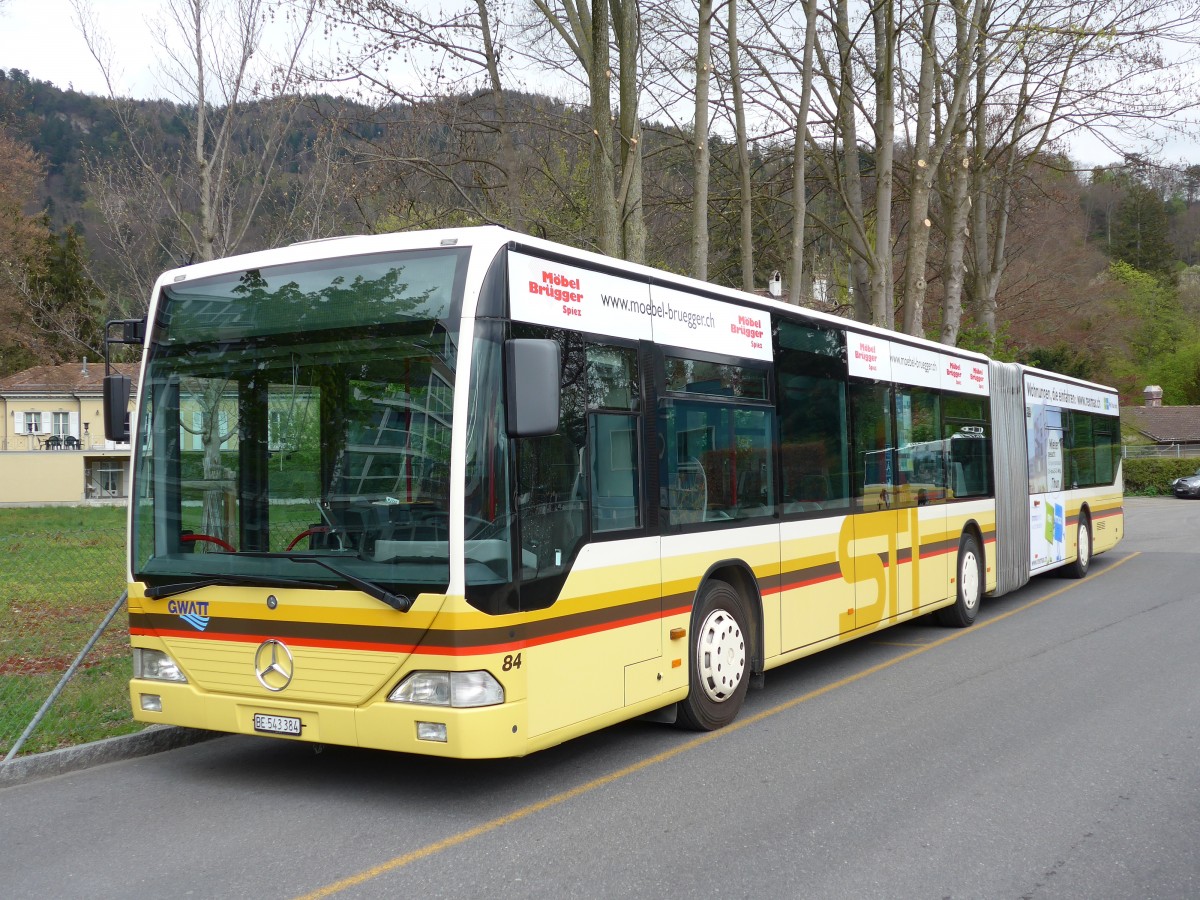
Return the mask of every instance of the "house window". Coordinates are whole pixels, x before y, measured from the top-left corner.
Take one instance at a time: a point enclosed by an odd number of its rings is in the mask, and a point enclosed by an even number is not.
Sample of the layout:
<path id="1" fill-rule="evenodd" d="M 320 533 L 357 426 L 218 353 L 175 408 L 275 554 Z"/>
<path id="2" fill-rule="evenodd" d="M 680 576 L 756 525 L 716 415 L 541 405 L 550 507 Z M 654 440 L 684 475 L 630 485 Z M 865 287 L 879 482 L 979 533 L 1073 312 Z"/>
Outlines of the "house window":
<path id="1" fill-rule="evenodd" d="M 125 481 L 123 467 L 118 463 L 110 461 L 102 461 L 94 464 L 90 467 L 89 490 L 89 496 L 96 497 L 125 497 L 124 486 Z"/>
<path id="2" fill-rule="evenodd" d="M 39 412 L 24 412 L 24 431 L 28 434 L 37 434 L 42 433 L 42 414 Z"/>
<path id="3" fill-rule="evenodd" d="M 70 414 L 66 412 L 55 412 L 51 414 L 52 416 L 52 433 L 57 436 L 63 437 L 70 435 Z"/>

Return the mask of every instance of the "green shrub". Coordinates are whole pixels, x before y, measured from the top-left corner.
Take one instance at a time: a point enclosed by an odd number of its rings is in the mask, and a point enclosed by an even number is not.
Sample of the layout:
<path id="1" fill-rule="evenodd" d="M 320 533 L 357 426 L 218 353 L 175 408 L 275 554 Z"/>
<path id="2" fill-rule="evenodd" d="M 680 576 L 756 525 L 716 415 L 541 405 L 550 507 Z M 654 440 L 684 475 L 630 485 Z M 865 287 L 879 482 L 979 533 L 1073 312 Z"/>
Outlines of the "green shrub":
<path id="1" fill-rule="evenodd" d="M 1176 478 L 1192 474 L 1200 467 L 1200 459 L 1192 458 L 1138 458 L 1123 461 L 1125 490 L 1127 494 L 1146 495 L 1171 494 L 1171 482 Z"/>

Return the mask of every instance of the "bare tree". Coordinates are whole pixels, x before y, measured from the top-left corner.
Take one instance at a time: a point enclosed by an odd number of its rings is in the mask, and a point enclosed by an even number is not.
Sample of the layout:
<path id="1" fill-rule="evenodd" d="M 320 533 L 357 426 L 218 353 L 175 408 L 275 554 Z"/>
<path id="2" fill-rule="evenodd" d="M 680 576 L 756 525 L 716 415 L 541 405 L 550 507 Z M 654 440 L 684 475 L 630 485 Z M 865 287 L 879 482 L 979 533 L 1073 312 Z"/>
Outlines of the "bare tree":
<path id="1" fill-rule="evenodd" d="M 956 136 L 962 137 L 958 122 L 963 118 L 978 37 L 982 0 L 970 3 L 952 0 L 947 4 L 934 0 L 921 0 L 921 25 L 918 35 L 920 58 L 915 133 L 908 183 L 909 198 L 903 296 L 904 307 L 903 330 L 917 337 L 925 334 L 926 271 L 932 223 L 930 216 L 930 198 L 944 155 Z M 948 64 L 941 63 L 935 27 L 940 10 L 949 11 L 955 26 L 955 40 L 951 46 Z M 939 95 L 946 95 L 942 104 L 936 102 Z"/>
<path id="2" fill-rule="evenodd" d="M 78 25 L 106 81 L 110 103 L 123 131 L 134 170 L 154 187 L 193 260 L 211 260 L 242 249 L 257 222 L 263 202 L 278 169 L 281 149 L 299 108 L 298 85 L 302 52 L 314 17 L 315 0 L 288 12 L 291 31 L 282 59 L 264 67 L 266 0 L 169 0 L 154 30 L 162 51 L 162 86 L 188 115 L 181 116 L 187 140 L 176 155 L 163 158 L 150 150 L 141 106 L 119 95 L 113 56 L 88 0 L 72 0 Z M 224 495 L 225 471 L 219 454 L 223 436 L 237 425 L 227 420 L 225 429 L 205 426 L 202 433 L 205 486 L 201 527 L 214 536 L 230 538 Z M 220 378 L 192 393 L 204 422 L 217 422 L 227 383 Z"/>
<path id="3" fill-rule="evenodd" d="M 601 252 L 639 262 L 644 260 L 646 235 L 642 205 L 642 164 L 643 146 L 638 106 L 641 86 L 638 59 L 642 42 L 640 5 L 629 0 L 596 0 L 589 6 L 587 0 L 532 0 L 542 22 L 567 50 L 582 70 L 588 94 L 588 111 L 591 123 L 590 136 L 593 217 L 596 243 Z M 619 119 L 612 114 L 612 47 L 618 49 L 618 77 Z M 613 132 L 614 120 L 618 126 L 616 136 Z"/>
<path id="4" fill-rule="evenodd" d="M 738 35 L 738 0 L 728 0 L 728 12 L 726 40 L 729 59 L 730 87 L 734 118 L 734 140 L 738 163 L 740 244 L 740 263 L 743 290 L 753 291 L 755 286 L 753 232 L 753 187 L 740 60 L 740 47 Z"/>
<path id="5" fill-rule="evenodd" d="M 436 9 L 419 3 L 357 0 L 332 0 L 327 10 L 331 21 L 361 37 L 325 68 L 323 78 L 354 85 L 353 95 L 372 106 L 375 123 L 389 130 L 401 112 L 427 128 L 441 131 L 448 136 L 437 154 L 410 152 L 403 135 L 368 136 L 373 129 L 356 129 L 354 123 L 345 123 L 364 168 L 382 166 L 388 177 L 436 184 L 457 211 L 449 219 L 501 224 L 522 231 L 528 227 L 529 210 L 523 196 L 527 163 L 515 137 L 520 125 L 514 118 L 505 81 L 506 33 L 512 24 L 499 18 L 499 4 L 485 0 L 463 0 L 462 4 Z M 428 212 L 446 222 L 446 211 L 437 201 Z M 377 180 L 365 174 L 365 184 Z"/>
<path id="6" fill-rule="evenodd" d="M 93 256 L 91 263 L 97 280 L 105 289 L 113 309 L 126 316 L 136 316 L 144 310 L 158 275 L 169 262 L 186 259 L 189 254 L 179 240 L 180 230 L 172 212 L 164 200 L 161 185 L 155 173 L 120 162 L 85 161 L 88 202 L 96 211 L 100 226 L 93 230 Z"/>
<path id="7" fill-rule="evenodd" d="M 790 135 L 791 175 L 790 240 L 787 281 L 789 303 L 800 304 L 803 295 L 806 264 L 807 160 L 809 147 L 819 149 L 810 127 L 813 90 L 813 61 L 816 44 L 818 11 L 818 0 L 806 0 L 800 4 L 804 18 L 797 23 L 790 17 L 795 6 L 771 4 L 760 0 L 749 5 L 757 20 L 756 36 L 744 50 L 754 64 L 759 85 L 757 101 L 760 115 L 779 114 L 777 134 Z M 743 243 L 751 240 L 749 217 L 749 185 L 743 185 Z M 749 157 L 744 125 L 739 125 L 735 132 L 739 153 L 744 153 L 747 167 Z M 743 256 L 752 262 L 752 255 L 744 247 Z"/>
<path id="8" fill-rule="evenodd" d="M 875 215 L 874 244 L 876 248 L 875 263 L 871 275 L 871 319 L 876 324 L 888 328 L 894 328 L 894 300 L 891 209 L 894 188 L 895 116 L 895 100 L 897 55 L 897 31 L 894 3 L 890 0 L 877 0 L 871 5 L 874 45 L 871 73 L 874 89 Z"/>
<path id="9" fill-rule="evenodd" d="M 856 89 L 857 28 L 851 31 L 848 0 L 835 0 L 833 28 L 837 57 L 834 65 L 817 46 L 817 59 L 826 90 L 833 105 L 834 153 L 816 157 L 827 182 L 836 189 L 845 217 L 847 233 L 843 240 L 849 251 L 850 284 L 855 319 L 885 325 L 877 316 L 878 306 L 874 293 L 881 280 L 882 257 L 890 252 L 890 247 L 881 247 L 871 239 L 861 176 L 862 168 L 857 126 L 858 104 Z M 830 232 L 841 237 L 842 229 L 829 228 Z"/>
<path id="10" fill-rule="evenodd" d="M 970 104 L 971 136 L 970 237 L 967 243 L 967 288 L 975 321 L 990 346 L 996 335 L 1000 290 L 1008 259 L 1007 242 L 1016 186 L 1032 168 L 1045 162 L 1048 152 L 1073 135 L 1088 132 L 1117 150 L 1116 135 L 1133 136 L 1141 130 L 1170 123 L 1198 100 L 1194 67 L 1182 64 L 1195 57 L 1197 42 L 1194 25 L 1200 18 L 1200 3 L 1190 0 L 1162 4 L 1148 0 L 1090 0 L 1086 3 L 998 1 L 986 3 L 981 12 L 974 92 Z M 944 322 L 953 321 L 954 311 L 944 312 Z M 1174 59 L 1165 50 L 1174 47 Z"/>
<path id="11" fill-rule="evenodd" d="M 703 280 L 707 279 L 708 263 L 708 205 L 710 168 L 711 164 L 709 146 L 709 91 L 712 63 L 711 44 L 713 8 L 712 0 L 698 0 L 697 32 L 695 58 L 694 115 L 691 144 L 694 166 L 693 186 L 691 276 Z"/>
<path id="12" fill-rule="evenodd" d="M 162 87 L 190 116 L 183 119 L 188 145 L 173 157 L 161 158 L 149 150 L 139 105 L 120 96 L 113 55 L 88 0 L 72 0 L 78 25 L 105 79 L 111 104 L 122 129 L 134 166 L 153 175 L 162 199 L 187 242 L 193 259 L 208 260 L 240 250 L 254 225 L 279 163 L 281 148 L 297 113 L 301 55 L 313 22 L 315 0 L 300 8 L 290 19 L 292 29 L 281 60 L 264 66 L 267 0 L 169 0 L 155 32 L 162 51 Z"/>

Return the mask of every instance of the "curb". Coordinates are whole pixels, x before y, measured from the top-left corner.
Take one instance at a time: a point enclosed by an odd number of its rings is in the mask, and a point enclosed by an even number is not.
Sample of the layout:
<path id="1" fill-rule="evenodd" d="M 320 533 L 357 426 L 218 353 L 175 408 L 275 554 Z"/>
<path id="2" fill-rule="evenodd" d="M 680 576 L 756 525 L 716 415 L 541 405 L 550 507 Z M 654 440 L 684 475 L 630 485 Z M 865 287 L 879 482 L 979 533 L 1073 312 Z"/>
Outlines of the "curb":
<path id="1" fill-rule="evenodd" d="M 76 771 L 107 763 L 135 758 L 182 747 L 220 737 L 222 733 L 165 725 L 151 725 L 141 731 L 133 734 L 118 736 L 80 745 L 17 758 L 8 763 L 0 763 L 0 789 Z"/>

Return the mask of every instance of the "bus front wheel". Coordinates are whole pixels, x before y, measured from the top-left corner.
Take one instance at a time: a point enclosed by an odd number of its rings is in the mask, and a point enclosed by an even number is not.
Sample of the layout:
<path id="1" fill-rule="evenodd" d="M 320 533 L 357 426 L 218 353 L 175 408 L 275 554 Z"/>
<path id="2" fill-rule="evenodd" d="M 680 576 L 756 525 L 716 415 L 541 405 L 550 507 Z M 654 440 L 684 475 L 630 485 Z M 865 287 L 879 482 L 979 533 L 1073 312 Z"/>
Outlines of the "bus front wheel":
<path id="1" fill-rule="evenodd" d="M 699 595 L 692 619 L 692 637 L 690 651 L 689 694 L 679 705 L 678 724 L 693 730 L 712 731 L 725 726 L 732 722 L 742 706 L 750 679 L 751 653 L 747 615 L 742 597 L 732 586 L 723 581 L 713 580 L 706 584 Z"/>
<path id="2" fill-rule="evenodd" d="M 957 587 L 955 604 L 937 611 L 936 616 L 939 623 L 945 626 L 956 627 L 966 627 L 972 625 L 978 614 L 983 591 L 983 578 L 982 555 L 977 539 L 970 533 L 966 533 L 961 537 L 957 563 Z"/>

